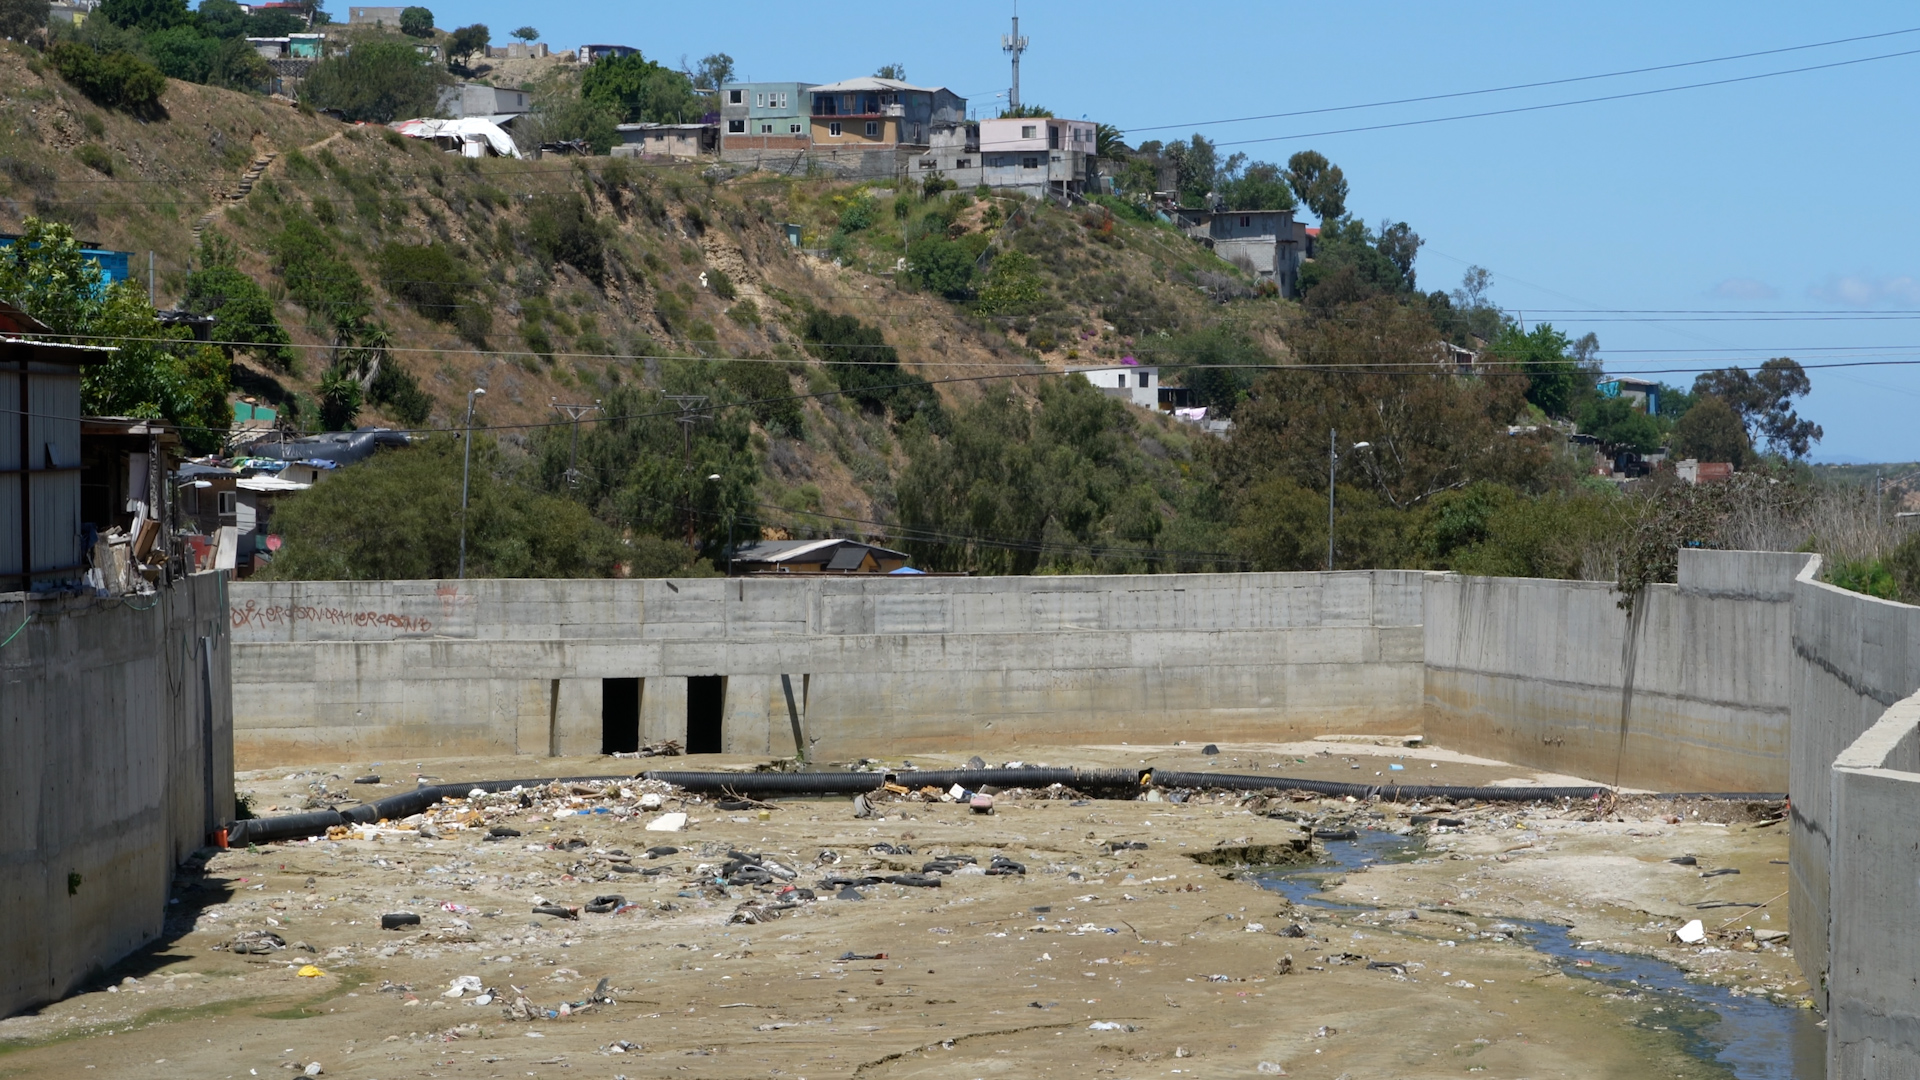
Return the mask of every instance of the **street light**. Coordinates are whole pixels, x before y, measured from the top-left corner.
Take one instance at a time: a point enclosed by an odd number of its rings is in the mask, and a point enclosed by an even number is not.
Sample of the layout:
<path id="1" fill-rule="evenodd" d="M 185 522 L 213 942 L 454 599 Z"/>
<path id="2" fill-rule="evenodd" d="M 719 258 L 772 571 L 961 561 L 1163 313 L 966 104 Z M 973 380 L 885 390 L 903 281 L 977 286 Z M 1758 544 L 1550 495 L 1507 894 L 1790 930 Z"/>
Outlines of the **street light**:
<path id="1" fill-rule="evenodd" d="M 468 406 L 466 417 L 466 439 L 461 508 L 461 524 L 458 578 L 464 580 L 466 549 L 467 515 L 470 473 L 472 424 L 476 398 L 486 394 L 485 388 L 475 388 L 467 394 Z"/>
<path id="2" fill-rule="evenodd" d="M 1337 432 L 1330 428 L 1329 437 L 1328 541 L 1327 569 L 1331 571 L 1335 569 L 1335 485 L 1337 478 Z M 1357 450 L 1365 449 L 1371 446 L 1370 442 L 1363 441 L 1352 444 L 1352 449 Z"/>
<path id="3" fill-rule="evenodd" d="M 728 536 L 726 552 L 728 557 L 727 562 L 727 573 L 730 578 L 733 567 L 733 519 L 732 512 L 729 508 L 726 519 Z M 705 477 L 708 483 L 718 482 L 722 480 L 722 474 L 714 473 Z"/>

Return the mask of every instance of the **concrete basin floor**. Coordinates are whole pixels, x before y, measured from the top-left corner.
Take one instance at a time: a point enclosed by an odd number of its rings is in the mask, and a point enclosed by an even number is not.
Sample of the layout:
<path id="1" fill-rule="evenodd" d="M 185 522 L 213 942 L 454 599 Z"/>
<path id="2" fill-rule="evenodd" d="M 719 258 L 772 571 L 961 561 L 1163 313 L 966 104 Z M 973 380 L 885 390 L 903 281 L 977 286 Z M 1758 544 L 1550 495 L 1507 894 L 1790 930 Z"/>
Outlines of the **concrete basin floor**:
<path id="1" fill-rule="evenodd" d="M 327 1076 L 878 1077 L 1285 1075 L 1315 1077 L 1619 1077 L 1716 1075 L 1639 1003 L 1582 978 L 1494 929 L 1503 918 L 1555 922 L 1617 951 L 1657 955 L 1745 994 L 1804 1000 L 1785 932 L 1786 834 L 1747 805 L 1623 798 L 1616 805 L 1492 804 L 1452 807 L 1233 794 L 1159 803 L 1001 797 L 990 817 L 950 803 L 886 800 L 860 820 L 847 799 L 794 799 L 735 811 L 668 793 L 658 810 L 638 810 L 645 786 L 562 787 L 441 808 L 429 824 L 219 853 L 175 889 L 169 937 L 103 975 L 94 989 L 0 1024 L 0 1075 L 14 1077 L 282 1076 L 319 1064 Z M 1464 784 L 1577 781 L 1419 746 L 1318 741 L 1281 745 L 1047 747 L 981 752 L 988 763 L 1203 768 L 1325 778 Z M 645 767 L 750 767 L 752 761 L 714 756 L 660 760 L 512 758 L 345 763 L 243 774 L 236 783 L 262 813 L 302 810 L 325 791 L 358 799 L 413 786 L 415 780 L 626 773 Z M 1359 908 L 1296 907 L 1232 867 L 1189 858 L 1222 846 L 1286 846 L 1320 828 L 1427 832 L 1420 855 L 1329 880 L 1328 894 Z M 912 874 L 940 855 L 1022 862 L 1025 875 L 948 874 L 937 889 L 878 883 L 845 900 L 822 878 Z M 726 886 L 713 879 L 734 850 L 768 856 L 818 897 L 782 910 L 784 881 Z M 532 913 L 541 902 L 578 907 L 612 893 L 634 906 L 570 919 Z M 1684 946 L 1670 932 L 1696 917 L 1719 935 Z M 689 815 L 684 832 L 646 832 L 644 823 L 672 810 Z M 907 755 L 927 768 L 961 765 L 964 754 Z M 420 924 L 382 930 L 381 915 L 417 913 Z M 265 952 L 236 951 L 234 942 L 268 942 Z M 493 825 L 522 835 L 484 841 Z"/>

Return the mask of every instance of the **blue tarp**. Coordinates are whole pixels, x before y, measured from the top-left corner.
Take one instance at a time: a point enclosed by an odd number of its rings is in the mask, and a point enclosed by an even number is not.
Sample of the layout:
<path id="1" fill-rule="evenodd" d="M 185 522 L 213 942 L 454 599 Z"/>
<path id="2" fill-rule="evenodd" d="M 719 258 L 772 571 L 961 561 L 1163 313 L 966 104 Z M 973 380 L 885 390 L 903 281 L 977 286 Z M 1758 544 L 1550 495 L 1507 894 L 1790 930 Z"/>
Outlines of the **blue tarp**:
<path id="1" fill-rule="evenodd" d="M 901 567 L 893 571 L 889 572 L 889 576 L 896 575 L 924 575 L 925 572 L 911 567 Z"/>

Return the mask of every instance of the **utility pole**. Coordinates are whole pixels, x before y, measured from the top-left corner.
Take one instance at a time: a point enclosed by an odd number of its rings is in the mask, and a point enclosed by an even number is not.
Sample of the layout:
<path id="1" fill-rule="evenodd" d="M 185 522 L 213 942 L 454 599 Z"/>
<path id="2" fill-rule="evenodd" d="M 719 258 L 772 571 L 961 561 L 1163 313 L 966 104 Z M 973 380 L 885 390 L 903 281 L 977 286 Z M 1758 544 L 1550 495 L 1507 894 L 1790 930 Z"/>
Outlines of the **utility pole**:
<path id="1" fill-rule="evenodd" d="M 577 460 L 579 421 L 590 414 L 600 411 L 601 405 L 598 399 L 592 404 L 578 404 L 558 403 L 556 399 L 550 397 L 551 407 L 571 421 L 572 431 L 571 447 L 569 468 L 563 473 L 563 479 L 570 486 L 577 486 L 582 476 L 577 467 Z"/>
<path id="2" fill-rule="evenodd" d="M 476 398 L 486 393 L 485 388 L 475 388 L 467 394 L 468 406 L 466 418 L 466 425 L 461 512 L 461 525 L 458 570 L 458 579 L 464 580 L 466 553 L 468 494 L 469 489 L 473 416 Z"/>
<path id="3" fill-rule="evenodd" d="M 1020 107 L 1020 56 L 1028 48 L 1028 39 L 1020 35 L 1016 3 L 1012 23 L 1012 33 L 1002 37 L 1002 49 L 1011 56 L 1012 77 L 1009 100 L 1010 110 L 1017 114 Z"/>
<path id="4" fill-rule="evenodd" d="M 708 400 L 707 395 L 687 394 L 663 395 L 665 399 L 676 404 L 680 411 L 676 420 L 683 428 L 683 472 L 686 477 L 687 493 L 686 542 L 690 548 L 694 542 L 694 518 L 691 482 L 692 478 L 691 437 L 694 425 L 707 417 L 701 408 Z"/>
<path id="5" fill-rule="evenodd" d="M 1337 431 L 1330 428 L 1329 439 L 1328 533 L 1327 568 L 1331 573 L 1335 567 L 1335 541 L 1334 537 L 1335 517 L 1335 486 L 1337 474 Z"/>

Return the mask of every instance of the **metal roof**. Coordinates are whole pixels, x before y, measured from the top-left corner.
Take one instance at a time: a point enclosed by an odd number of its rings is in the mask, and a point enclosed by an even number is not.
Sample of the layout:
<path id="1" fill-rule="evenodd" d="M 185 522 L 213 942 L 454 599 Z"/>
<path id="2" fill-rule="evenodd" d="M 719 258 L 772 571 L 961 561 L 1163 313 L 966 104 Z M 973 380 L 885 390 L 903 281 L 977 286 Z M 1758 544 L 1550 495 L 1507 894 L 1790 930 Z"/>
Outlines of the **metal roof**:
<path id="1" fill-rule="evenodd" d="M 732 557 L 737 562 L 755 562 L 778 563 L 792 561 L 807 555 L 844 545 L 851 545 L 870 550 L 880 555 L 907 558 L 907 554 L 862 541 L 843 538 L 829 538 L 809 541 L 762 541 L 737 549 Z"/>
<path id="2" fill-rule="evenodd" d="M 819 93 L 890 91 L 930 93 L 948 89 L 944 87 L 926 87 L 905 83 L 904 81 L 868 76 L 812 87 L 810 92 Z"/>

